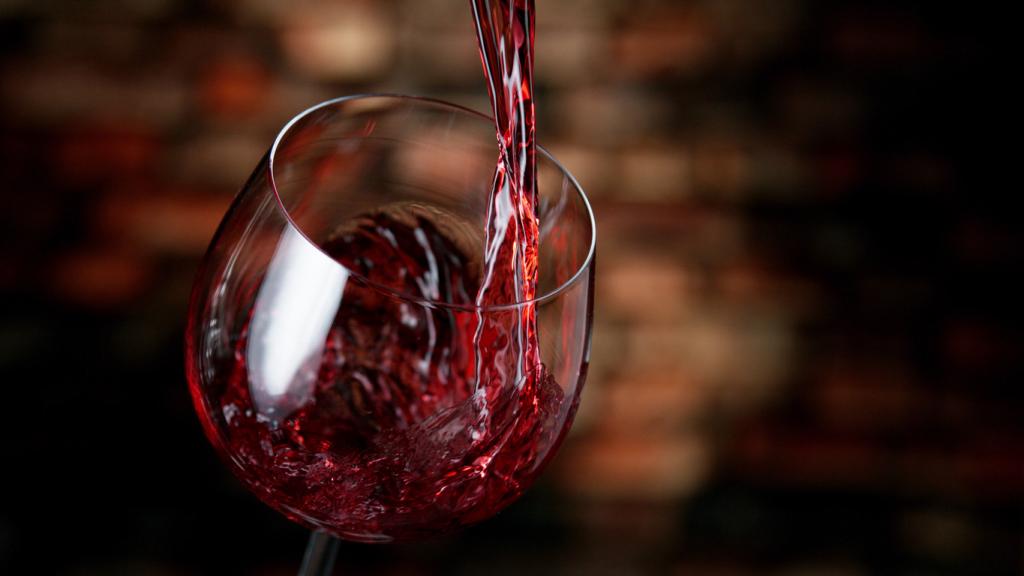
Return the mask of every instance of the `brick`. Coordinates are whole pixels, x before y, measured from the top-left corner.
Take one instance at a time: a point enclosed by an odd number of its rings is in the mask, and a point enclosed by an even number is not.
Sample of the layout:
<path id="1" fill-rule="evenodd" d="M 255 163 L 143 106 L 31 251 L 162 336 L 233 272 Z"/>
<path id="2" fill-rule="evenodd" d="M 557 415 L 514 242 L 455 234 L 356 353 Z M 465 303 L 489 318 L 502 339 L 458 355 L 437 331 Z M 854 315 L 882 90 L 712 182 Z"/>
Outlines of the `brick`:
<path id="1" fill-rule="evenodd" d="M 578 86 L 595 82 L 609 73 L 608 59 L 609 51 L 603 31 L 592 31 L 573 26 L 559 29 L 540 28 L 537 32 L 536 41 L 538 53 L 542 55 L 535 61 L 535 83 L 551 86 Z"/>
<path id="2" fill-rule="evenodd" d="M 812 141 L 830 135 L 855 133 L 865 120 L 864 103 L 856 91 L 840 86 L 802 76 L 798 76 L 783 82 L 778 90 L 777 105 L 784 122 L 786 132 L 794 134 L 803 140 Z"/>
<path id="3" fill-rule="evenodd" d="M 691 74 L 708 65 L 714 47 L 712 33 L 709 22 L 699 11 L 690 9 L 674 9 L 641 22 L 635 22 L 612 37 L 611 59 L 608 68 L 612 76 L 632 79 L 661 77 L 670 75 Z"/>
<path id="4" fill-rule="evenodd" d="M 283 128 L 284 124 L 293 117 L 307 108 L 340 95 L 315 82 L 304 82 L 281 78 L 276 78 L 270 89 L 271 93 L 268 99 L 265 121 L 265 125 L 275 129 Z"/>
<path id="5" fill-rule="evenodd" d="M 749 195 L 750 183 L 750 155 L 738 134 L 707 135 L 694 143 L 692 154 L 692 168 L 694 187 L 697 193 L 733 201 L 742 199 Z"/>
<path id="6" fill-rule="evenodd" d="M 572 451 L 562 455 L 559 466 L 559 480 L 563 490 L 570 494 L 589 498 L 634 501 L 671 501 L 693 493 L 705 482 L 711 470 L 712 458 L 709 442 L 700 435 L 688 434 L 674 437 L 642 439 L 596 438 L 588 442 L 578 442 Z"/>
<path id="7" fill-rule="evenodd" d="M 1012 365 L 1015 358 L 1019 358 L 1021 346 L 1019 342 L 1015 345 L 1012 338 L 998 327 L 988 324 L 980 319 L 960 316 L 948 319 L 943 328 L 941 338 L 942 342 L 943 358 L 949 367 L 975 374 L 983 374 L 994 367 Z"/>
<path id="8" fill-rule="evenodd" d="M 629 333 L 628 357 L 624 366 L 624 372 L 633 372 L 685 370 L 697 384 L 716 387 L 716 400 L 724 413 L 743 414 L 763 406 L 779 394 L 793 366 L 794 341 L 789 328 L 784 321 L 768 313 L 738 315 L 734 317 L 720 313 L 704 312 L 674 326 L 638 326 Z"/>
<path id="9" fill-rule="evenodd" d="M 611 321 L 609 317 L 601 315 L 595 319 L 593 330 L 591 362 L 588 372 L 587 387 L 597 389 L 603 387 L 610 374 L 614 373 L 621 369 L 622 363 L 621 355 L 625 345 L 625 335 L 620 323 Z"/>
<path id="10" fill-rule="evenodd" d="M 752 257 L 746 256 L 724 263 L 714 274 L 713 287 L 716 297 L 722 300 L 726 306 L 747 309 L 755 308 L 765 310 L 773 309 L 792 317 L 811 318 L 827 313 L 828 301 L 823 287 L 812 279 L 801 277 L 792 272 L 777 269 L 768 263 Z"/>
<path id="11" fill-rule="evenodd" d="M 801 22 L 803 4 L 798 0 L 718 0 L 703 3 L 710 27 L 717 32 L 720 57 L 716 65 L 745 71 L 758 64 L 771 65 L 772 58 L 785 51 L 800 32 L 797 27 Z"/>
<path id="12" fill-rule="evenodd" d="M 809 173 L 811 169 L 800 154 L 790 147 L 778 144 L 759 142 L 752 148 L 748 165 L 749 193 L 750 197 L 793 202 L 810 193 L 807 184 L 810 177 Z"/>
<path id="13" fill-rule="evenodd" d="M 59 256 L 52 264 L 49 288 L 56 297 L 72 303 L 94 308 L 113 308 L 142 296 L 148 288 L 153 276 L 153 262 L 142 255 L 117 248 L 89 247 L 77 249 Z"/>
<path id="14" fill-rule="evenodd" d="M 942 558 L 947 560 L 966 559 L 977 557 L 979 547 L 985 536 L 976 523 L 968 516 L 948 509 L 929 509 L 925 508 L 908 511 L 900 515 L 895 525 L 897 535 L 909 548 L 924 556 Z"/>
<path id="15" fill-rule="evenodd" d="M 837 17 L 835 28 L 828 37 L 835 55 L 846 62 L 861 66 L 884 68 L 896 67 L 902 69 L 921 59 L 932 49 L 931 42 L 916 16 L 899 8 L 871 8 L 851 7 Z"/>
<path id="16" fill-rule="evenodd" d="M 613 195 L 619 187 L 618 172 L 613 164 L 611 155 L 596 147 L 575 144 L 569 141 L 559 140 L 549 144 L 541 142 L 563 166 L 577 179 L 589 198 L 593 200 L 602 199 Z"/>
<path id="17" fill-rule="evenodd" d="M 890 470 L 891 463 L 878 445 L 862 437 L 846 435 L 829 434 L 813 429 L 798 430 L 775 427 L 763 423 L 745 429 L 737 434 L 737 439 L 729 455 L 730 466 L 745 477 L 758 478 L 761 482 L 799 487 L 815 486 L 844 487 L 866 487 L 878 484 L 881 475 Z"/>
<path id="18" fill-rule="evenodd" d="M 643 204 L 615 205 L 603 208 L 599 206 L 596 212 L 599 235 L 603 238 L 615 238 L 616 242 L 602 243 L 601 259 L 628 258 L 634 253 L 655 254 L 702 266 L 715 267 L 744 256 L 747 251 L 747 224 L 736 211 L 729 209 L 647 203 Z"/>
<path id="19" fill-rule="evenodd" d="M 144 126 L 138 126 L 129 121 L 109 121 L 97 120 L 69 127 L 59 138 L 55 147 L 53 161 L 60 176 L 67 184 L 75 186 L 121 178 L 133 177 L 152 172 L 156 167 L 163 150 L 157 134 Z"/>
<path id="20" fill-rule="evenodd" d="M 647 92 L 636 90 L 622 90 L 603 87 L 575 90 L 561 95 L 550 104 L 552 113 L 564 122 L 563 129 L 577 139 L 594 144 L 623 145 L 642 139 L 650 139 L 668 131 L 673 119 L 673 107 L 669 102 Z"/>
<path id="21" fill-rule="evenodd" d="M 273 134 L 247 133 L 240 133 L 227 130 L 217 131 L 210 130 L 194 139 L 181 142 L 168 159 L 172 173 L 176 180 L 194 184 L 216 186 L 228 190 L 234 190 L 240 188 L 251 174 L 264 154 L 272 146 Z"/>
<path id="22" fill-rule="evenodd" d="M 617 199 L 629 202 L 646 202 L 664 204 L 684 201 L 692 195 L 691 172 L 691 161 L 689 151 L 685 146 L 657 145 L 628 147 L 620 155 L 621 175 L 621 184 L 615 189 Z"/>
<path id="23" fill-rule="evenodd" d="M 910 374 L 906 374 L 900 365 L 890 366 L 860 361 L 853 364 L 838 363 L 827 368 L 815 386 L 809 390 L 813 402 L 812 412 L 823 425 L 839 429 L 848 429 L 865 431 L 908 430 L 920 425 L 927 416 L 929 401 Z"/>
<path id="24" fill-rule="evenodd" d="M 713 390 L 692 380 L 683 369 L 621 372 L 607 383 L 601 403 L 602 408 L 594 424 L 602 433 L 619 438 L 650 438 L 658 436 L 672 436 L 699 425 L 702 420 L 708 418 L 713 398 Z"/>
<path id="25" fill-rule="evenodd" d="M 680 321 L 694 305 L 696 282 L 690 273 L 675 259 L 647 257 L 613 260 L 609 265 L 602 267 L 602 272 L 598 279 L 598 290 L 602 300 L 602 309 L 620 318 L 649 323 L 674 323 Z"/>
<path id="26" fill-rule="evenodd" d="M 217 55 L 205 64 L 200 74 L 198 89 L 198 100 L 206 115 L 246 119 L 265 113 L 272 79 L 269 71 L 259 58 L 252 55 L 237 53 Z"/>
<path id="27" fill-rule="evenodd" d="M 536 16 L 538 30 L 542 30 L 549 27 L 554 28 L 568 28 L 591 31 L 590 30 L 602 31 L 613 23 L 616 15 L 629 8 L 630 3 L 623 0 L 563 0 L 542 5 L 538 4 Z M 542 53 L 543 48 L 538 45 L 538 53 Z"/>
<path id="28" fill-rule="evenodd" d="M 68 62 L 49 62 L 45 61 L 20 62 L 10 67 L 0 79 L 0 98 L 23 121 L 52 124 L 59 124 L 77 119 L 98 117 L 156 127 L 164 127 L 177 123 L 184 114 L 189 99 L 183 82 L 172 77 L 158 74 L 135 76 L 120 76 L 101 73 L 92 66 Z"/>
<path id="29" fill-rule="evenodd" d="M 177 5 L 169 0 L 148 0 L 144 1 L 124 0 L 97 0 L 87 4 L 71 1 L 57 1 L 38 3 L 29 1 L 25 2 L 14 0 L 14 4 L 23 4 L 26 11 L 34 14 L 51 18 L 89 19 L 101 14 L 112 20 L 132 22 L 142 22 L 155 20 L 166 16 Z M 0 2 L 0 14 L 3 14 L 3 4 Z"/>
<path id="30" fill-rule="evenodd" d="M 230 198 L 226 196 L 209 196 L 187 191 L 161 190 L 155 192 L 147 186 L 141 186 L 138 191 L 123 191 L 107 195 L 98 203 L 93 221 L 98 236 L 156 254 L 168 254 L 196 256 L 204 252 L 228 207 Z"/>
<path id="31" fill-rule="evenodd" d="M 460 28 L 469 29 L 473 28 L 469 3 L 451 2 L 447 0 L 422 0 L 420 1 L 403 3 L 402 8 L 397 15 L 403 26 L 423 30 L 456 29 Z"/>
<path id="32" fill-rule="evenodd" d="M 466 26 L 452 29 L 434 30 L 411 26 L 404 28 L 399 67 L 400 77 L 409 81 L 449 90 L 453 87 L 471 87 L 486 96 L 486 91 L 476 37 L 469 16 L 466 15 Z M 490 109 L 488 104 L 482 110 Z"/>
<path id="33" fill-rule="evenodd" d="M 478 197 L 467 195 L 473 192 L 486 190 L 490 185 L 497 157 L 496 151 L 470 144 L 472 135 L 435 132 L 427 130 L 405 134 L 411 141 L 428 142 L 449 138 L 453 145 L 452 149 L 429 146 L 404 146 L 395 153 L 394 164 L 396 172 L 412 178 L 421 185 L 433 187 L 435 191 L 452 194 L 459 202 L 474 204 L 481 214 L 486 210 L 486 196 L 482 194 Z"/>
<path id="34" fill-rule="evenodd" d="M 155 39 L 154 35 L 146 34 L 144 27 L 132 25 L 125 22 L 95 21 L 85 21 L 61 18 L 42 23 L 34 36 L 36 50 L 46 54 L 50 58 L 80 60 L 86 58 L 93 63 L 102 62 L 107 65 L 135 66 L 148 57 L 152 57 L 152 46 L 151 41 Z"/>
<path id="35" fill-rule="evenodd" d="M 377 4 L 335 4 L 318 5 L 315 9 L 290 12 L 280 28 L 280 40 L 283 51 L 294 68 L 314 78 L 326 81 L 367 81 L 384 75 L 392 63 L 395 52 L 395 38 L 392 21 Z"/>

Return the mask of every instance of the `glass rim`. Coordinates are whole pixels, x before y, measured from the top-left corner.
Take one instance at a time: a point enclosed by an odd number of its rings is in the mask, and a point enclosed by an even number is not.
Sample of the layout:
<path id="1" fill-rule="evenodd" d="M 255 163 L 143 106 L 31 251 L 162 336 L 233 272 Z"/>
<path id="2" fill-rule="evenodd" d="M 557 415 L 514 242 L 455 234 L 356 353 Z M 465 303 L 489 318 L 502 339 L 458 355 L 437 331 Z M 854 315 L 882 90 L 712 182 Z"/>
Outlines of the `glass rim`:
<path id="1" fill-rule="evenodd" d="M 312 105 L 290 119 L 277 134 L 270 149 L 267 165 L 270 186 L 278 208 L 288 225 L 319 251 L 347 271 L 349 276 L 370 287 L 404 301 L 433 308 L 439 308 L 481 312 L 511 310 L 533 305 L 539 305 L 557 298 L 584 278 L 595 257 L 597 236 L 596 223 L 590 200 L 577 180 L 546 148 L 537 143 L 538 153 L 552 163 L 572 185 L 584 205 L 591 230 L 590 244 L 585 258 L 571 277 L 550 291 L 530 299 L 509 303 L 480 305 L 472 304 L 460 304 L 418 297 L 369 279 L 363 275 L 346 267 L 325 252 L 319 244 L 311 239 L 295 221 L 285 205 L 277 186 L 274 168 L 279 147 L 296 124 L 316 111 L 350 101 L 377 98 L 431 105 L 494 123 L 493 117 L 467 107 L 430 97 L 392 93 L 362 93 L 334 98 Z"/>

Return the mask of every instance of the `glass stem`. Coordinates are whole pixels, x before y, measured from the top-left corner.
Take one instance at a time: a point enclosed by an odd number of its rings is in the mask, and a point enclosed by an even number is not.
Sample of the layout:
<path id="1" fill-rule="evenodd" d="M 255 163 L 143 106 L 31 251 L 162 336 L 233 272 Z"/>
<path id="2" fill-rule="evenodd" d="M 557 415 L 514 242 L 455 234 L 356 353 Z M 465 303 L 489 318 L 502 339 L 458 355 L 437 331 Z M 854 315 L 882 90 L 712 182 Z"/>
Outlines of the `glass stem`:
<path id="1" fill-rule="evenodd" d="M 340 543 L 337 539 L 322 531 L 313 531 L 308 542 L 301 567 L 297 576 L 328 576 L 332 574 Z"/>

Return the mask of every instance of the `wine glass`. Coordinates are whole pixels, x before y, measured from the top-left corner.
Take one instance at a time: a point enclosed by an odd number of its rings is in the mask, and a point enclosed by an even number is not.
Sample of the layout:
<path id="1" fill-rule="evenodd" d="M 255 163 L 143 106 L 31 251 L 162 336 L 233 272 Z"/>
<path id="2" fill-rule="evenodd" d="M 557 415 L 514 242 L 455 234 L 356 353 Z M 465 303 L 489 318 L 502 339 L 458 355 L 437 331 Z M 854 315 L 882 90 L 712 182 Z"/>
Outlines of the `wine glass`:
<path id="1" fill-rule="evenodd" d="M 485 221 L 497 154 L 493 120 L 477 112 L 432 99 L 392 95 L 360 95 L 330 100 L 304 111 L 286 125 L 230 207 L 200 267 L 191 298 L 186 335 L 186 366 L 191 395 L 206 435 L 238 479 L 268 505 L 313 531 L 303 573 L 327 573 L 334 558 L 333 537 L 366 542 L 418 539 L 485 520 L 520 496 L 551 458 L 572 422 L 589 360 L 596 230 L 590 204 L 576 180 L 542 147 L 537 154 L 540 227 L 538 297 L 529 301 L 474 305 L 482 264 Z M 541 365 L 525 369 L 508 340 L 517 318 L 535 318 Z M 486 386 L 475 378 L 483 368 L 492 378 Z M 497 354 L 478 347 L 482 333 Z"/>

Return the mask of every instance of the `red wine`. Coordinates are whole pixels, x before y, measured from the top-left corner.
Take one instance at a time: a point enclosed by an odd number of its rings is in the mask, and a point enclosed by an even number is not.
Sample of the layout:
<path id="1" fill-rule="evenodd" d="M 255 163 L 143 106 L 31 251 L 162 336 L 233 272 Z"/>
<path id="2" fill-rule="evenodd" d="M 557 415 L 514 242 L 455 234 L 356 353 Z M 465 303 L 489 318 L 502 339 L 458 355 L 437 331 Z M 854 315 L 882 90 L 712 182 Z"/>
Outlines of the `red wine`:
<path id="1" fill-rule="evenodd" d="M 443 216 L 418 207 L 402 206 L 358 219 L 338 232 L 321 247 L 349 269 L 379 286 L 349 279 L 319 359 L 313 392 L 299 409 L 276 418 L 258 407 L 252 396 L 253 366 L 249 366 L 249 329 L 242 331 L 227 381 L 208 382 L 204 394 L 218 403 L 202 411 L 210 438 L 220 438 L 237 474 L 265 501 L 297 521 L 349 538 L 369 541 L 418 538 L 433 535 L 487 518 L 518 497 L 534 479 L 560 439 L 576 404 L 538 364 L 521 389 L 496 381 L 484 389 L 476 384 L 473 352 L 481 321 L 476 312 L 434 308 L 416 303 L 417 298 L 472 304 L 480 275 L 477 263 L 451 238 L 459 236 L 441 225 Z M 519 358 L 509 355 L 496 364 L 496 371 L 510 372 Z"/>

